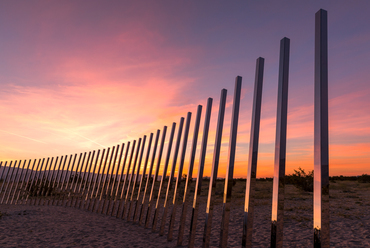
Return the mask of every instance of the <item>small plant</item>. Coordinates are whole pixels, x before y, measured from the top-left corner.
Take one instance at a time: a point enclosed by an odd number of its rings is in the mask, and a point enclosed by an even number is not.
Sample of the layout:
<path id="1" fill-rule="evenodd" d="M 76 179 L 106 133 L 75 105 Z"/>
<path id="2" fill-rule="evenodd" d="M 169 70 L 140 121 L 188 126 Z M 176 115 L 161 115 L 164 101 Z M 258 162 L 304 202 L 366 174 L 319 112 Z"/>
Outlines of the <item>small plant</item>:
<path id="1" fill-rule="evenodd" d="M 363 183 L 370 183 L 370 175 L 364 174 L 358 177 L 358 182 Z"/>
<path id="2" fill-rule="evenodd" d="M 291 175 L 286 176 L 285 181 L 288 184 L 292 184 L 298 188 L 299 188 L 305 191 L 312 192 L 313 192 L 313 175 L 314 171 L 313 170 L 307 173 L 303 169 L 299 167 L 298 170 L 294 170 L 294 173 Z"/>

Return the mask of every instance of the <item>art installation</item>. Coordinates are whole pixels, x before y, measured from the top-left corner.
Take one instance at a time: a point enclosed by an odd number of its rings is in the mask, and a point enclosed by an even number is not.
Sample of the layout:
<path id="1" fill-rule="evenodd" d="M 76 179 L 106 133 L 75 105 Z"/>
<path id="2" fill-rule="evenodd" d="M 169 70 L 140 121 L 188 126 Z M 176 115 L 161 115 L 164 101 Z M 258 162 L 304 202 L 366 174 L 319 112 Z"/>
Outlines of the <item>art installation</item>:
<path id="1" fill-rule="evenodd" d="M 215 225 L 212 221 L 215 203 L 217 180 L 224 123 L 227 89 L 222 89 L 219 103 L 216 130 L 210 130 L 213 98 L 207 98 L 204 120 L 201 120 L 203 106 L 197 106 L 193 133 L 189 134 L 192 113 L 190 112 L 177 123 L 173 123 L 167 138 L 167 126 L 139 139 L 100 150 L 49 158 L 19 161 L 5 161 L 0 163 L 1 175 L 0 198 L 2 204 L 52 205 L 77 208 L 83 211 L 89 211 L 116 217 L 167 236 L 168 241 L 176 239 L 179 246 L 185 243 L 190 247 L 194 247 L 197 232 L 203 237 L 202 246 L 209 247 L 212 234 L 211 230 Z M 319 10 L 316 14 L 315 24 L 314 101 L 314 177 L 313 230 L 312 234 L 314 247 L 330 247 L 329 218 L 328 93 L 328 42 L 327 11 Z M 280 42 L 275 148 L 274 172 L 272 198 L 271 227 L 271 247 L 283 247 L 285 171 L 287 134 L 289 64 L 290 50 L 290 39 L 285 37 Z M 248 171 L 245 189 L 244 215 L 240 217 L 243 223 L 240 227 L 243 231 L 240 239 L 243 247 L 252 247 L 253 226 L 259 223 L 253 222 L 255 211 L 255 194 L 259 144 L 262 94 L 265 59 L 260 57 L 256 61 L 256 65 L 249 147 L 248 162 L 244 169 Z M 228 247 L 230 213 L 232 209 L 233 179 L 239 121 L 242 86 L 242 77 L 237 76 L 235 80 L 234 96 L 232 102 L 232 113 L 227 162 L 227 171 L 223 187 L 222 218 L 219 233 L 219 247 Z M 215 132 L 215 140 L 212 154 L 207 154 L 208 132 Z M 206 165 L 211 172 L 208 188 L 202 189 L 205 180 L 203 175 Z M 205 218 L 203 228 L 197 228 L 199 211 L 205 211 Z M 200 208 L 199 198 L 202 192 L 207 194 L 205 210 Z M 212 156 L 212 165 L 205 164 L 206 156 Z M 190 155 L 187 165 L 185 161 L 187 148 Z M 198 133 L 203 136 L 198 147 Z M 195 157 L 199 155 L 199 163 L 195 164 Z M 162 165 L 162 156 L 165 151 L 166 157 Z M 183 176 L 183 169 L 187 168 L 186 177 Z M 193 179 L 194 169 L 198 172 Z"/>

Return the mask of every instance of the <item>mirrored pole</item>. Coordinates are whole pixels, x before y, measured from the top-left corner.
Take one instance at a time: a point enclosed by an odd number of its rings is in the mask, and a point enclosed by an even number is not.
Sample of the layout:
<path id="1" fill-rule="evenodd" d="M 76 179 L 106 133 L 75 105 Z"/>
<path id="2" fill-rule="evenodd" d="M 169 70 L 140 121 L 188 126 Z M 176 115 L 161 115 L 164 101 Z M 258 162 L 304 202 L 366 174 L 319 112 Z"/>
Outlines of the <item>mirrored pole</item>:
<path id="1" fill-rule="evenodd" d="M 108 215 L 109 214 L 110 206 L 112 201 L 115 202 L 115 197 L 117 196 L 113 193 L 116 192 L 117 192 L 119 185 L 119 171 L 122 155 L 125 143 L 122 143 L 120 152 L 119 153 L 118 161 L 117 163 L 117 159 L 119 148 L 119 144 L 117 147 L 115 160 L 114 158 L 114 164 L 117 166 L 116 171 L 114 175 L 116 175 L 111 179 L 113 180 L 112 187 L 110 195 L 110 199 L 108 202 L 107 210 L 106 214 Z M 114 206 L 114 204 L 111 212 L 111 216 L 113 214 Z M 117 191 L 116 189 L 117 186 Z"/>
<path id="2" fill-rule="evenodd" d="M 39 159 L 36 169 L 31 178 L 31 180 L 28 186 L 28 191 L 25 201 L 24 205 L 25 204 L 27 204 L 27 201 L 29 196 L 33 196 L 34 192 L 34 189 L 35 181 L 38 171 L 40 167 L 41 159 Z M 29 204 L 31 204 L 32 200 L 30 200 Z"/>
<path id="3" fill-rule="evenodd" d="M 14 161 L 11 161 L 4 180 L 3 181 L 2 186 L 0 190 L 0 193 L 3 193 L 3 195 L 1 203 L 2 205 L 3 201 L 3 200 L 7 191 L 7 189 L 6 189 L 8 184 L 7 180 L 10 172 L 11 175 L 12 174 L 12 170 L 13 172 L 15 167 L 16 167 L 17 161 L 16 162 L 15 160 L 14 167 L 11 167 L 11 166 L 13 162 Z M 6 185 L 6 187 L 4 192 L 4 194 L 2 190 L 3 190 L 4 185 Z"/>
<path id="4" fill-rule="evenodd" d="M 33 205 L 36 205 L 38 198 L 41 194 L 41 192 L 43 188 L 43 183 L 45 176 L 47 168 L 47 167 L 49 163 L 50 158 L 47 158 L 47 160 L 44 169 L 42 163 L 41 166 L 39 174 L 38 181 L 36 181 L 36 192 L 34 200 Z"/>
<path id="5" fill-rule="evenodd" d="M 71 202 L 73 201 L 73 197 L 75 192 L 79 177 L 80 168 L 80 164 L 82 169 L 82 166 L 85 159 L 86 153 L 86 151 L 83 156 L 82 164 L 81 162 L 81 158 L 83 153 L 80 153 L 75 174 L 71 174 L 70 180 L 71 180 L 70 188 L 67 199 L 65 205 L 66 208 L 68 205 L 71 206 Z M 73 171 L 73 166 L 72 169 Z"/>
<path id="6" fill-rule="evenodd" d="M 145 218 L 145 228 L 149 228 L 151 216 L 152 209 L 154 204 L 154 198 L 156 194 L 155 187 L 159 171 L 161 160 L 162 155 L 164 146 L 167 128 L 167 126 L 164 126 L 163 131 L 160 148 L 159 151 L 157 161 L 157 166 L 155 170 L 155 172 L 152 179 L 152 184 L 151 191 L 149 197 L 148 204 L 146 210 L 146 212 L 143 207 L 143 209 L 146 213 Z M 148 183 L 150 182 L 150 178 L 148 178 L 149 182 Z"/>
<path id="7" fill-rule="evenodd" d="M 19 165 L 14 176 L 14 178 L 10 188 L 8 196 L 6 202 L 6 204 L 8 204 L 12 191 L 13 193 L 13 197 L 14 195 L 14 194 L 17 188 L 18 184 L 17 179 L 20 174 L 19 171 L 21 166 L 21 162 L 20 160 Z M 24 160 L 22 168 L 22 172 L 23 171 L 26 163 L 26 160 Z M 14 188 L 14 192 L 13 190 Z"/>
<path id="8" fill-rule="evenodd" d="M 152 178 L 152 171 L 155 160 L 156 152 L 159 139 L 160 131 L 161 130 L 157 130 L 156 137 L 152 154 L 152 157 L 149 169 L 148 174 L 146 178 L 145 186 L 144 190 L 140 207 L 141 208 L 137 210 L 139 213 L 139 225 L 142 225 L 143 216 L 144 206 L 146 206 L 147 202 L 146 192 L 147 192 L 150 181 Z"/>
<path id="9" fill-rule="evenodd" d="M 95 207 L 97 207 L 96 213 L 98 213 L 100 204 L 101 198 L 103 192 L 102 185 L 102 181 L 104 185 L 104 180 L 105 170 L 109 155 L 110 155 L 110 147 L 109 149 L 108 147 L 106 156 L 104 160 L 104 164 L 100 178 L 98 184 L 96 194 L 96 200 L 98 200 L 98 203 L 95 202 L 97 201 L 94 201 L 94 204 L 92 208 L 92 212 L 94 212 Z M 103 159 L 103 158 L 104 157 L 100 158 Z M 96 205 L 97 203 L 99 205 Z M 100 194 L 99 192 L 100 190 Z"/>
<path id="10" fill-rule="evenodd" d="M 126 183 L 128 179 L 129 175 L 129 171 L 131 166 L 132 160 L 134 153 L 136 144 L 136 140 L 134 140 L 130 155 L 129 162 L 127 167 L 125 176 L 121 191 L 120 199 L 118 207 L 117 212 L 116 218 L 118 218 L 120 209 L 124 199 L 123 195 L 124 195 L 126 187 Z M 122 218 L 124 211 L 124 209 L 123 208 L 120 217 L 121 218 Z"/>
<path id="11" fill-rule="evenodd" d="M 107 182 L 109 178 L 109 173 L 112 162 L 115 152 L 116 149 L 114 145 L 112 149 L 112 150 L 109 157 L 110 157 L 109 160 L 107 171 L 102 187 L 102 191 L 100 196 L 99 205 L 97 211 L 99 211 L 100 206 L 103 199 L 104 196 L 104 203 L 107 196 L 107 192 L 105 192 L 105 190 L 107 186 Z M 102 207 L 101 213 L 103 213 L 105 203 Z M 108 161 L 108 156 L 107 159 Z"/>
<path id="12" fill-rule="evenodd" d="M 74 157 L 73 161 L 71 165 L 71 169 L 69 174 L 68 176 L 68 171 L 69 167 L 67 170 L 67 173 L 65 178 L 66 182 L 65 191 L 63 195 L 63 197 L 61 203 L 62 206 L 67 204 L 68 200 L 69 199 L 67 198 L 66 202 L 64 201 L 67 196 L 68 198 L 69 196 L 70 192 L 72 188 L 71 186 L 72 184 L 71 180 L 73 180 L 73 170 L 77 156 L 77 152 Z M 79 159 L 80 160 L 82 154 L 81 152 Z"/>
<path id="13" fill-rule="evenodd" d="M 170 221 L 168 231 L 167 240 L 171 242 L 173 234 L 173 229 L 176 216 L 176 207 L 177 207 L 179 191 L 182 180 L 182 174 L 185 157 L 188 140 L 188 136 L 192 113 L 188 111 L 187 115 L 185 127 L 181 153 L 180 161 L 176 180 L 172 203 L 172 209 L 170 217 Z"/>
<path id="14" fill-rule="evenodd" d="M 63 205 L 63 203 L 65 196 L 67 192 L 65 191 L 67 190 L 69 181 L 68 177 L 68 173 L 72 160 L 73 156 L 71 153 L 69 160 L 67 168 L 65 174 L 64 172 L 64 177 L 62 181 L 61 189 L 57 202 L 56 206 L 57 204 L 58 206 L 60 201 L 61 201 L 61 205 Z M 78 154 L 75 154 L 74 159 L 75 160 L 77 155 Z M 73 163 L 74 165 L 74 160 Z"/>
<path id="15" fill-rule="evenodd" d="M 54 165 L 51 176 L 49 177 L 51 178 L 47 178 L 47 180 L 48 184 L 46 189 L 45 192 L 45 198 L 43 202 L 43 205 L 45 205 L 45 202 L 50 200 L 48 199 L 47 198 L 49 194 L 49 191 L 51 194 L 51 190 L 52 182 L 54 176 L 57 163 L 59 159 L 57 156 L 55 163 L 54 164 Z"/>
<path id="16" fill-rule="evenodd" d="M 136 173 L 132 176 L 134 176 L 133 180 L 133 184 L 131 194 L 131 198 L 130 196 L 128 210 L 126 221 L 130 221 L 130 216 L 132 205 L 135 204 L 131 202 L 134 200 L 134 197 L 136 185 L 138 178 L 140 170 L 142 159 L 144 152 L 146 140 L 146 135 L 144 135 L 143 141 L 140 154 L 139 156 L 139 160 L 136 167 Z M 134 169 L 133 172 L 134 174 Z"/>
<path id="17" fill-rule="evenodd" d="M 181 139 L 184 120 L 183 116 L 182 118 L 181 116 L 180 123 L 175 148 L 173 159 L 172 167 L 170 172 L 170 176 L 167 184 L 167 188 L 165 197 L 163 205 L 163 213 L 161 221 L 160 231 L 159 233 L 160 235 L 164 235 L 164 227 L 166 222 L 169 202 L 168 204 L 168 200 L 170 193 L 171 195 L 171 190 L 173 186 L 174 176 L 177 161 L 178 153 L 180 146 Z"/>
<path id="18" fill-rule="evenodd" d="M 65 167 L 68 156 L 66 155 L 61 157 L 60 165 L 58 169 L 58 172 L 56 178 L 55 192 L 53 196 L 51 197 L 53 198 L 51 202 L 52 205 L 54 205 L 55 200 L 58 194 L 57 192 L 62 190 L 60 189 L 59 189 L 61 181 Z M 60 168 L 62 162 L 63 164 L 62 168 Z M 50 201 L 49 200 L 48 205 L 50 205 Z"/>
<path id="19" fill-rule="evenodd" d="M 132 181 L 134 180 L 135 169 L 137 164 L 137 162 L 139 155 L 141 144 L 142 139 L 140 138 L 139 137 L 138 145 L 136 150 L 134 162 L 132 166 L 131 175 L 129 176 L 125 199 L 125 201 L 122 212 L 122 217 L 120 218 L 125 219 L 127 214 L 127 213 L 130 203 L 129 195 Z M 146 139 L 146 137 L 144 134 L 144 139 Z"/>
<path id="20" fill-rule="evenodd" d="M 90 161 L 91 155 L 91 150 L 88 155 L 88 157 L 86 161 L 85 168 L 83 174 L 78 177 L 78 181 L 79 180 L 81 179 L 81 183 L 80 181 L 76 194 L 77 193 L 76 199 L 74 205 L 75 209 L 76 208 L 77 204 L 81 198 L 80 204 L 82 202 L 83 194 L 83 192 L 81 195 L 81 189 L 83 184 L 85 188 L 86 183 L 87 173 L 87 169 Z M 83 162 L 81 169 L 81 171 L 84 164 Z M 91 168 L 91 164 L 90 162 L 90 166 Z M 92 162 L 92 159 L 91 160 Z"/>
<path id="21" fill-rule="evenodd" d="M 97 165 L 98 165 L 98 162 L 100 151 L 99 149 L 97 152 L 97 155 L 95 161 L 93 170 L 89 173 L 88 185 L 86 192 L 86 194 L 82 208 L 82 209 L 86 209 L 88 198 L 89 200 L 90 189 L 91 189 L 91 195 L 90 200 L 92 196 L 93 187 L 92 190 L 91 187 L 92 183 L 93 185 L 95 173 Z M 93 153 L 93 157 L 94 159 L 94 154 L 95 150 Z M 91 163 L 93 163 L 93 159 L 92 158 Z"/>
<path id="22" fill-rule="evenodd" d="M 208 98 L 207 102 L 205 118 L 204 125 L 202 141 L 201 147 L 199 164 L 198 169 L 198 173 L 195 188 L 193 203 L 191 219 L 190 225 L 189 236 L 189 240 L 188 247 L 194 247 L 195 238 L 198 215 L 199 203 L 198 199 L 200 196 L 203 177 L 204 166 L 207 148 L 208 136 L 212 108 L 213 98 Z"/>
<path id="23" fill-rule="evenodd" d="M 97 190 L 96 185 L 99 179 L 100 171 L 101 171 L 101 167 L 103 162 L 105 151 L 105 149 L 103 149 L 100 159 L 100 163 L 98 162 L 99 160 L 99 156 L 97 156 L 96 161 L 96 165 L 99 164 L 99 165 L 96 176 L 95 178 L 93 174 L 93 178 L 92 176 L 93 184 L 93 186 L 91 190 L 91 193 L 89 203 L 87 206 L 87 210 L 89 210 L 93 211 L 93 206 L 95 202 L 95 200 L 97 196 Z M 98 152 L 100 151 L 99 149 Z M 95 175 L 95 170 L 94 173 Z M 95 198 L 94 196 L 95 193 Z"/>
<path id="24" fill-rule="evenodd" d="M 256 69 L 255 78 L 254 93 L 252 114 L 251 125 L 249 148 L 248 167 L 248 171 L 246 183 L 246 189 L 244 210 L 243 229 L 242 243 L 242 247 L 252 247 L 253 220 L 254 212 L 255 184 L 256 185 L 257 160 L 258 156 L 259 133 L 260 127 L 261 106 L 262 96 L 263 80 L 264 62 L 264 58 L 259 57 L 256 62 Z"/>
<path id="25" fill-rule="evenodd" d="M 109 178 L 107 187 L 106 188 L 106 197 L 105 199 L 104 197 L 104 202 L 102 210 L 102 214 L 105 208 L 106 204 L 106 198 L 109 198 L 108 199 L 108 206 L 105 213 L 106 215 L 108 214 L 109 206 L 111 201 L 112 195 L 114 188 L 114 183 L 112 183 L 112 180 L 115 180 L 114 174 L 114 170 L 116 166 L 116 163 L 119 150 L 120 145 L 117 145 L 113 161 L 111 173 Z M 117 175 L 118 169 L 118 164 L 117 166 L 117 170 L 115 175 Z M 112 154 L 113 156 L 113 153 Z"/>
<path id="26" fill-rule="evenodd" d="M 286 140 L 287 118 L 288 94 L 289 60 L 290 40 L 286 37 L 281 40 L 280 48 L 279 76 L 277 109 L 276 130 L 275 153 L 273 188 L 272 203 L 271 248 L 279 247 L 283 247 L 283 227 L 284 207 L 285 173 L 286 151 Z"/>
<path id="27" fill-rule="evenodd" d="M 167 151 L 167 155 L 160 184 L 159 186 L 157 199 L 154 211 L 154 216 L 152 224 L 152 230 L 153 232 L 156 231 L 157 224 L 158 220 L 160 203 L 160 199 L 162 191 L 162 190 L 164 187 L 164 181 L 166 178 L 171 151 L 172 147 L 173 139 L 176 127 L 176 123 L 173 123 L 171 131 L 170 138 L 168 145 Z"/>
<path id="28" fill-rule="evenodd" d="M 95 149 L 92 153 L 90 161 L 90 163 L 89 167 L 87 171 L 85 171 L 84 182 L 83 190 L 81 194 L 81 199 L 78 208 L 81 209 L 81 207 L 84 207 L 85 202 L 89 192 L 89 188 L 87 188 L 87 184 L 88 185 L 90 181 L 89 179 L 91 174 L 92 176 L 95 169 L 95 167 L 93 171 L 91 171 L 93 163 L 95 156 Z M 86 194 L 86 199 L 85 197 Z M 82 204 L 83 202 L 83 206 Z M 86 166 L 87 168 L 87 165 Z"/>
<path id="29" fill-rule="evenodd" d="M 313 225 L 314 233 L 314 247 L 321 247 L 325 248 L 330 246 L 330 222 L 329 189 L 329 143 L 328 138 L 329 134 L 328 129 L 328 34 L 327 11 L 322 9 L 320 9 L 315 16 L 315 75 L 314 130 L 314 221 Z"/>
<path id="30" fill-rule="evenodd" d="M 23 204 L 23 201 L 26 196 L 28 192 L 27 188 L 28 189 L 29 188 L 31 177 L 32 179 L 32 173 L 34 169 L 37 159 L 34 159 L 34 162 L 32 166 L 31 170 L 29 170 L 29 173 L 27 173 L 25 179 L 24 178 L 25 182 L 24 190 L 21 194 L 21 198 L 20 199 L 21 203 L 19 204 Z M 17 201 L 18 203 L 19 196 L 18 194 Z M 22 186 L 21 188 L 23 188 Z M 28 178 L 27 176 L 28 175 Z"/>
<path id="31" fill-rule="evenodd" d="M 237 133 L 239 113 L 240 104 L 240 100 L 242 81 L 242 77 L 237 76 L 235 80 L 235 89 L 234 94 L 232 115 L 230 135 L 229 148 L 227 169 L 225 181 L 224 193 L 223 198 L 223 209 L 221 225 L 220 240 L 219 247 L 227 247 L 228 231 L 229 226 L 230 210 L 233 181 L 233 176 L 235 157 L 236 149 Z"/>
<path id="32" fill-rule="evenodd" d="M 17 196 L 15 202 L 15 206 L 18 202 L 19 196 L 22 191 L 24 191 L 23 188 L 23 186 L 27 177 L 28 171 L 29 173 L 29 169 L 31 162 L 31 160 L 30 159 L 25 172 L 22 168 L 22 171 L 17 185 L 18 186 L 20 180 L 21 184 L 19 188 Z M 16 192 L 16 190 L 14 193 L 10 204 L 12 204 L 14 196 L 15 196 Z M 16 188 L 17 189 L 19 187 L 16 187 Z"/>
<path id="33" fill-rule="evenodd" d="M 134 211 L 133 220 L 134 224 L 136 222 L 137 212 L 139 208 L 138 205 L 140 205 L 140 198 L 143 182 L 146 175 L 146 171 L 148 163 L 151 147 L 153 137 L 153 133 L 151 133 L 150 136 L 148 145 L 147 149 L 147 153 L 143 167 L 143 171 L 142 174 L 138 188 L 137 196 L 135 200 L 135 206 Z"/>
<path id="34" fill-rule="evenodd" d="M 209 185 L 207 202 L 206 211 L 206 216 L 203 235 L 203 240 L 202 247 L 209 247 L 213 215 L 213 211 L 215 195 L 217 179 L 218 171 L 219 160 L 222 137 L 224 119 L 225 109 L 227 94 L 227 90 L 223 89 L 221 92 L 219 107 L 218 118 L 216 130 L 215 142 L 213 155 L 213 159 L 210 180 Z"/>
<path id="35" fill-rule="evenodd" d="M 178 235 L 177 242 L 177 246 L 182 246 L 183 237 L 185 228 L 186 215 L 187 211 L 187 205 L 189 204 L 190 198 L 189 192 L 191 187 L 192 181 L 193 168 L 194 164 L 197 146 L 199 129 L 201 117 L 202 109 L 202 105 L 198 105 L 197 110 L 196 118 L 192 142 L 192 147 L 188 169 L 188 174 L 187 172 L 184 191 L 182 206 L 181 209 L 181 215 L 180 219 Z"/>
<path id="36" fill-rule="evenodd" d="M 133 211 L 133 221 L 134 223 L 136 222 L 135 218 L 136 220 L 138 205 L 140 204 L 139 200 L 140 198 L 140 194 L 143 180 L 145 176 L 146 170 L 146 166 L 147 168 L 150 152 L 152 142 L 153 134 L 154 133 L 151 133 L 149 139 L 147 150 L 147 155 L 146 155 L 144 163 L 142 167 L 143 167 L 142 173 L 138 187 L 137 193 L 136 197 L 131 201 L 134 201 L 133 204 L 135 206 Z M 139 166 L 137 172 L 138 175 L 140 175 L 140 166 Z M 141 159 L 140 157 L 139 165 L 140 165 L 141 163 Z M 135 189 L 135 184 L 134 187 Z"/>
<path id="37" fill-rule="evenodd" d="M 116 185 L 115 190 L 113 203 L 111 212 L 111 216 L 114 216 L 115 207 L 118 195 L 118 194 L 122 180 L 124 173 L 125 166 L 128 155 L 128 153 L 130 146 L 130 142 L 128 142 L 126 149 L 126 150 L 123 163 L 122 166 L 121 173 L 118 179 L 117 177 L 115 181 Z M 120 167 L 121 161 L 123 154 L 124 148 L 124 144 L 122 144 L 122 146 L 118 163 L 119 168 Z M 118 214 L 117 212 L 116 216 Z M 118 173 L 117 174 L 118 176 Z"/>

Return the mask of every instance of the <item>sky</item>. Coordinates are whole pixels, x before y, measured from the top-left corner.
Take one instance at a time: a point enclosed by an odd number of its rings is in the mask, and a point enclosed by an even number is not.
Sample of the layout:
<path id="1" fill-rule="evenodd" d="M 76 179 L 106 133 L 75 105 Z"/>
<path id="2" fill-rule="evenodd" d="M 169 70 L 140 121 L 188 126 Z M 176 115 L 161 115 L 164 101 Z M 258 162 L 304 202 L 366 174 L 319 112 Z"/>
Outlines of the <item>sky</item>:
<path id="1" fill-rule="evenodd" d="M 370 86 L 370 58 L 369 1 L 235 1 L 231 2 L 211 1 L 88 1 L 0 1 L 0 116 L 0 161 L 7 161 L 52 157 L 102 149 L 137 139 L 168 126 L 167 141 L 172 123 L 177 122 L 190 111 L 192 115 L 184 171 L 187 171 L 197 105 L 203 105 L 202 117 L 194 175 L 197 171 L 207 98 L 213 98 L 213 103 L 204 176 L 210 176 L 220 93 L 223 88 L 228 90 L 219 172 L 219 177 L 223 177 L 226 171 L 235 76 L 243 77 L 234 177 L 246 178 L 256 58 L 265 57 L 265 64 L 257 177 L 272 177 L 273 173 L 280 38 L 290 38 L 290 61 L 286 172 L 290 174 L 299 167 L 308 171 L 313 169 L 314 101 L 314 15 L 321 8 L 328 11 L 329 63 L 329 176 L 370 174 Z"/>

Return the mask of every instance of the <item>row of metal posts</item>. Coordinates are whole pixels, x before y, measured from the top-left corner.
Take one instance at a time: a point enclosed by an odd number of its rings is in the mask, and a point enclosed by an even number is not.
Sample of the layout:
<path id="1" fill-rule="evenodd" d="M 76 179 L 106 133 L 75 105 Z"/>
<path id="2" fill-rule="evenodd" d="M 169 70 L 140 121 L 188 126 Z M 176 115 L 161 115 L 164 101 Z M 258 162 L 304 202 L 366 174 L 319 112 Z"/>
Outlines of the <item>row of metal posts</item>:
<path id="1" fill-rule="evenodd" d="M 124 152 L 125 144 L 110 148 L 80 154 L 77 161 L 77 154 L 73 155 L 51 158 L 28 161 L 11 161 L 7 168 L 7 163 L 0 162 L 2 184 L 0 190 L 1 204 L 17 204 L 46 205 L 69 206 L 109 215 L 139 224 L 156 231 L 159 223 L 159 234 L 164 236 L 168 211 L 172 208 L 169 218 L 167 239 L 172 241 L 177 208 L 180 199 L 179 188 L 184 184 L 177 240 L 177 245 L 183 245 L 185 227 L 194 167 L 202 109 L 200 104 L 197 110 L 187 175 L 184 183 L 182 176 L 192 113 L 188 113 L 186 119 L 181 118 L 173 155 L 172 165 L 168 171 L 173 141 L 177 123 L 172 124 L 162 175 L 159 182 L 158 178 L 168 126 L 164 126 L 158 152 L 157 151 L 161 131 L 157 130 L 152 150 L 153 133 L 150 134 L 145 157 L 146 136 L 127 144 Z M 329 247 L 328 171 L 327 86 L 327 11 L 321 10 L 316 13 L 315 71 L 315 166 L 314 211 L 314 247 Z M 284 37 L 280 43 L 280 54 L 274 173 L 272 206 L 271 247 L 283 247 L 284 178 L 285 174 L 289 60 L 290 39 Z M 261 108 L 264 58 L 257 58 L 256 66 L 247 179 L 243 223 L 242 247 L 252 247 L 254 203 Z M 223 198 L 221 229 L 219 247 L 227 247 L 228 232 L 239 113 L 242 78 L 238 76 L 235 81 L 228 159 Z M 225 110 L 227 90 L 223 89 L 221 93 L 213 155 L 211 174 L 208 191 L 202 246 L 209 247 L 212 223 L 213 211 Z M 213 99 L 209 98 L 207 102 L 194 195 L 192 204 L 188 246 L 194 247 L 200 197 Z M 176 162 L 180 150 L 180 163 Z M 169 198 L 174 187 L 172 201 Z M 174 180 L 177 163 L 177 176 Z M 149 163 L 151 150 L 152 155 Z"/>

